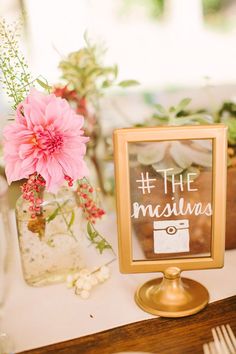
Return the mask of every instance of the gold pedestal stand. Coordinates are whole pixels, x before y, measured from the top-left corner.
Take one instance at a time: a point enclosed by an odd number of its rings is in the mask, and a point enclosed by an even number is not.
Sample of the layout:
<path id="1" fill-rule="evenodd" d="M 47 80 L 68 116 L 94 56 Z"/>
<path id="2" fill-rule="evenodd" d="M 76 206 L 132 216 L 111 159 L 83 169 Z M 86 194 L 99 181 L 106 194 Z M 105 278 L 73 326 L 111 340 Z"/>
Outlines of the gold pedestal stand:
<path id="1" fill-rule="evenodd" d="M 170 267 L 165 270 L 163 278 L 153 279 L 143 284 L 137 291 L 135 295 L 135 301 L 143 310 L 152 314 L 164 317 L 182 317 L 191 315 L 196 313 L 203 309 L 208 304 L 209 298 L 209 294 L 206 288 L 196 281 L 189 279 L 180 277 L 180 269 L 176 267 Z"/>

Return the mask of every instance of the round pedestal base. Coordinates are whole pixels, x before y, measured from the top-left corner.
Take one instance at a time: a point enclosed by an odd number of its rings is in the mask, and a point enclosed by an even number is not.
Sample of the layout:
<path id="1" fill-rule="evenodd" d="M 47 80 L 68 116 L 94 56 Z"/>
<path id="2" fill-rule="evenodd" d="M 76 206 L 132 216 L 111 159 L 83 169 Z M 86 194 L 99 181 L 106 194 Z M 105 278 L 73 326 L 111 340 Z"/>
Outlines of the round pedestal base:
<path id="1" fill-rule="evenodd" d="M 206 288 L 196 281 L 185 278 L 169 279 L 165 278 L 154 279 L 147 282 L 138 289 L 135 295 L 135 300 L 139 307 L 145 311 L 152 314 L 164 317 L 182 317 L 191 315 L 196 313 L 203 309 L 208 304 L 209 298 L 209 294 Z"/>

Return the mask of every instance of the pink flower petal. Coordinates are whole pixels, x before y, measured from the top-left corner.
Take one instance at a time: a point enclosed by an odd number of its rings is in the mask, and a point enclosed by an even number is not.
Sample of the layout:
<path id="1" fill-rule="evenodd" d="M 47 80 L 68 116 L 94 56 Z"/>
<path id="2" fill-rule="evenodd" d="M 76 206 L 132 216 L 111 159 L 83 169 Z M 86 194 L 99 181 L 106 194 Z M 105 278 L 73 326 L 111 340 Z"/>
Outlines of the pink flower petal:
<path id="1" fill-rule="evenodd" d="M 16 121 L 4 129 L 4 156 L 6 163 L 6 174 L 9 183 L 22 178 L 28 178 L 29 175 L 36 172 L 42 175 L 46 182 L 46 189 L 50 191 L 56 191 L 64 182 L 65 175 L 69 176 L 73 179 L 81 178 L 88 174 L 88 170 L 84 161 L 84 157 L 86 150 L 87 137 L 83 136 L 84 133 L 82 129 L 84 121 L 83 117 L 75 113 L 71 108 L 66 100 L 57 97 L 53 94 L 49 95 L 45 95 L 34 89 L 31 89 L 30 93 L 24 101 L 17 107 L 16 114 Z"/>

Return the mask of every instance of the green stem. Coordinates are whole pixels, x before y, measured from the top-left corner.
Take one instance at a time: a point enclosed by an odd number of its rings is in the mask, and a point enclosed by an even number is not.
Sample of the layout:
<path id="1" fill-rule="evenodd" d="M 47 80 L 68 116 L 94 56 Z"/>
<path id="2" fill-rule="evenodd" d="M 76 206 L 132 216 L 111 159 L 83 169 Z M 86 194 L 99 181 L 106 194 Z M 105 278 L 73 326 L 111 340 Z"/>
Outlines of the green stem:
<path id="1" fill-rule="evenodd" d="M 89 222 L 90 226 L 92 229 L 95 234 L 96 232 L 96 237 L 99 237 L 101 241 L 104 241 L 108 246 L 109 244 L 109 247 L 115 256 L 116 256 L 115 252 L 111 245 L 108 242 L 97 230 L 92 223 Z"/>
<path id="2" fill-rule="evenodd" d="M 18 61 L 25 76 L 25 81 L 27 82 L 28 86 L 30 85 L 29 82 L 28 78 L 28 74 L 26 72 L 22 61 L 19 56 L 17 48 L 16 48 L 13 46 L 11 41 L 5 28 L 4 26 L 3 29 L 3 30 L 6 37 L 9 45 L 11 49 L 12 49 L 14 53 L 15 51 L 15 56 Z"/>
<path id="3" fill-rule="evenodd" d="M 7 65 L 7 62 L 2 59 L 0 55 L 1 65 L 1 70 L 5 80 L 6 84 L 12 95 L 16 106 L 19 103 L 17 97 L 17 92 L 16 92 L 13 84 L 12 86 L 8 80 L 7 75 L 5 73 L 5 69 L 3 67 L 3 63 Z M 9 70 L 9 66 L 8 69 L 6 70 Z"/>
<path id="4" fill-rule="evenodd" d="M 68 230 L 73 238 L 76 240 L 77 240 L 76 237 L 71 229 L 71 228 L 65 216 L 61 207 L 60 203 L 56 201 L 56 203 L 58 208 L 60 211 L 63 219 L 66 225 Z M 54 194 L 55 200 L 56 200 L 56 196 Z"/>
<path id="5" fill-rule="evenodd" d="M 90 273 L 93 274 L 97 272 L 101 269 L 101 267 L 110 265 L 112 263 L 117 260 L 115 259 L 117 258 L 113 258 L 113 259 L 109 261 L 97 268 L 93 271 Z"/>

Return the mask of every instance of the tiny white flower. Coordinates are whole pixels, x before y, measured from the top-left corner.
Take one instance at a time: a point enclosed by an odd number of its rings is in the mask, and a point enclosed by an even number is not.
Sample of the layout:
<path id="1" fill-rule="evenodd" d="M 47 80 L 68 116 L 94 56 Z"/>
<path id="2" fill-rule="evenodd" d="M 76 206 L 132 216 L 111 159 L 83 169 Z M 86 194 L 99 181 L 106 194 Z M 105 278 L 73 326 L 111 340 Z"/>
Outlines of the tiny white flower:
<path id="1" fill-rule="evenodd" d="M 88 291 L 92 289 L 92 285 L 89 281 L 85 281 L 83 285 L 83 290 L 87 290 Z"/>
<path id="2" fill-rule="evenodd" d="M 96 277 L 98 281 L 99 282 L 103 282 L 103 278 L 101 274 L 98 272 L 96 273 Z"/>
<path id="3" fill-rule="evenodd" d="M 97 280 L 96 275 L 93 275 L 91 278 L 91 284 L 94 286 L 98 284 L 98 278 Z"/>
<path id="4" fill-rule="evenodd" d="M 83 288 L 85 282 L 83 278 L 78 278 L 78 279 L 75 284 L 76 288 L 80 289 L 84 289 Z"/>
<path id="5" fill-rule="evenodd" d="M 98 272 L 97 271 L 96 276 L 99 282 L 103 282 L 108 279 L 110 275 L 110 271 L 108 267 L 106 266 L 102 266 Z"/>
<path id="6" fill-rule="evenodd" d="M 87 275 L 84 279 L 86 280 L 84 281 L 88 281 L 91 282 L 92 276 L 92 274 Z"/>
<path id="7" fill-rule="evenodd" d="M 110 269 L 106 266 L 105 265 L 101 267 L 100 270 L 101 274 L 102 274 L 107 277 L 109 277 L 110 273 Z"/>
<path id="8" fill-rule="evenodd" d="M 80 297 L 83 299 L 88 299 L 90 295 L 89 291 L 85 290 L 82 290 L 80 293 Z"/>
<path id="9" fill-rule="evenodd" d="M 67 287 L 70 288 L 75 287 L 75 294 L 78 295 L 83 299 L 87 299 L 90 295 L 90 291 L 93 287 L 99 283 L 101 283 L 108 279 L 110 275 L 110 269 L 105 265 L 101 267 L 96 271 L 92 271 L 85 268 L 82 269 L 78 272 L 73 274 L 69 274 L 66 279 L 67 283 Z"/>

